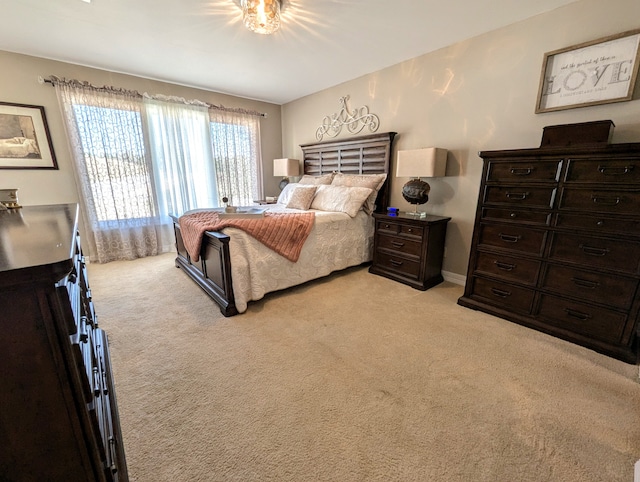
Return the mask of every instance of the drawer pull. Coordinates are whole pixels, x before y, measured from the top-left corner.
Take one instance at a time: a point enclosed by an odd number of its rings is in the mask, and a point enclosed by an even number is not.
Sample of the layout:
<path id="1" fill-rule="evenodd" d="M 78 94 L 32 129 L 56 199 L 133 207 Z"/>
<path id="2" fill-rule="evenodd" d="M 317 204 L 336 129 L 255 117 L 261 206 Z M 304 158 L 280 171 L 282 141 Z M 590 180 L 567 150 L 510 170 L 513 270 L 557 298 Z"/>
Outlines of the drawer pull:
<path id="1" fill-rule="evenodd" d="M 494 263 L 498 268 L 507 271 L 511 271 L 516 268 L 516 265 L 514 264 L 509 264 L 500 262 L 496 260 Z"/>
<path id="2" fill-rule="evenodd" d="M 403 262 L 401 261 L 397 261 L 393 259 L 390 259 L 389 262 L 394 266 L 398 267 L 403 265 Z"/>
<path id="3" fill-rule="evenodd" d="M 594 195 L 592 195 L 592 201 L 596 204 L 612 206 L 618 205 L 620 203 L 621 199 L 620 197 L 602 197 Z"/>
<path id="4" fill-rule="evenodd" d="M 521 238 L 521 236 L 519 235 L 510 235 L 502 233 L 498 233 L 501 240 L 505 242 L 514 243 L 518 242 Z"/>
<path id="5" fill-rule="evenodd" d="M 502 290 L 495 288 L 491 288 L 491 292 L 495 295 L 502 298 L 506 298 L 512 294 L 511 292 Z"/>
<path id="6" fill-rule="evenodd" d="M 404 247 L 405 243 L 394 241 L 393 242 L 392 240 L 391 245 L 396 248 L 400 248 Z"/>
<path id="7" fill-rule="evenodd" d="M 533 172 L 534 168 L 532 167 L 523 167 L 521 168 L 511 168 L 510 171 L 513 175 L 518 175 L 522 176 L 525 175 L 529 175 Z"/>
<path id="8" fill-rule="evenodd" d="M 585 321 L 593 317 L 592 316 L 592 315 L 575 310 L 569 308 L 565 308 L 565 311 L 568 316 L 579 319 L 583 321 Z"/>
<path id="9" fill-rule="evenodd" d="M 593 247 L 581 244 L 580 243 L 579 247 L 585 254 L 593 256 L 604 256 L 610 251 L 608 250 L 610 249 Z"/>
<path id="10" fill-rule="evenodd" d="M 599 283 L 594 281 L 577 278 L 571 278 L 571 281 L 578 286 L 590 289 L 594 289 L 599 286 Z"/>
<path id="11" fill-rule="evenodd" d="M 612 166 L 598 166 L 598 171 L 605 175 L 610 175 L 614 176 L 627 174 L 634 170 L 634 164 L 629 166 L 618 166 L 620 167 Z"/>
<path id="12" fill-rule="evenodd" d="M 508 199 L 524 200 L 531 194 L 528 192 L 506 192 L 505 195 Z"/>

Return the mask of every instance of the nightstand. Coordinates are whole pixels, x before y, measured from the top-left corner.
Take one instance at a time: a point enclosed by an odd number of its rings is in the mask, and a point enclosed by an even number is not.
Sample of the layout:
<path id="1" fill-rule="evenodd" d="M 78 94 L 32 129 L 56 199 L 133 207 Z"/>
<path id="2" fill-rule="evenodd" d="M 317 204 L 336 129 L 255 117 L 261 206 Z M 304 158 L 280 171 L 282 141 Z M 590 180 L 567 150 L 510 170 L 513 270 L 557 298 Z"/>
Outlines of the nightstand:
<path id="1" fill-rule="evenodd" d="M 443 278 L 441 273 L 447 224 L 451 218 L 436 216 L 417 217 L 406 214 L 391 216 L 385 213 L 374 213 L 375 229 L 373 262 L 369 272 L 403 283 L 420 290 L 425 290 L 442 282 Z"/>

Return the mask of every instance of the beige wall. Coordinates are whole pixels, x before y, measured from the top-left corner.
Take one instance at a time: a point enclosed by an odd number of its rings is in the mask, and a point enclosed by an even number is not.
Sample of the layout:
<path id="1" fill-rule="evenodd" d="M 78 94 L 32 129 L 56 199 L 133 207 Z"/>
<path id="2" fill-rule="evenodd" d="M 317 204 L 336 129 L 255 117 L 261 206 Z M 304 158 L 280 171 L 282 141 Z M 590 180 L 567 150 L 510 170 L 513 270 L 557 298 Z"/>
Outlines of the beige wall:
<path id="1" fill-rule="evenodd" d="M 264 168 L 263 173 L 266 193 L 277 192 L 278 179 L 272 176 L 272 160 L 282 156 L 281 133 L 281 106 L 192 88 L 49 60 L 0 51 L 0 101 L 44 106 L 58 163 L 60 170 L 0 170 L 0 188 L 19 188 L 18 195 L 21 204 L 28 205 L 77 202 L 78 198 L 72 167 L 70 153 L 55 90 L 50 84 L 39 84 L 38 76 L 47 77 L 51 75 L 88 81 L 96 85 L 107 85 L 156 94 L 172 95 L 232 107 L 244 108 L 266 113 L 267 117 L 261 119 L 262 154 Z"/>
<path id="2" fill-rule="evenodd" d="M 447 177 L 433 180 L 430 201 L 422 208 L 433 214 L 451 216 L 446 244 L 447 248 L 444 270 L 458 279 L 466 273 L 481 174 L 482 163 L 477 154 L 480 150 L 539 147 L 543 126 L 606 119 L 612 119 L 616 125 L 612 142 L 640 142 L 640 100 L 541 114 L 534 114 L 543 53 L 640 27 L 640 2 L 636 0 L 583 0 L 551 12 L 402 63 L 283 105 L 283 147 L 285 156 L 294 157 L 301 156 L 300 144 L 314 142 L 315 131 L 325 116 L 339 111 L 339 97 L 350 95 L 350 108 L 366 106 L 380 118 L 379 132 L 397 131 L 393 162 L 396 150 L 426 147 L 441 147 L 449 150 Z M 406 179 L 396 180 L 391 176 L 392 205 L 405 209 L 412 209 L 399 193 Z M 350 136 L 345 130 L 338 138 Z"/>

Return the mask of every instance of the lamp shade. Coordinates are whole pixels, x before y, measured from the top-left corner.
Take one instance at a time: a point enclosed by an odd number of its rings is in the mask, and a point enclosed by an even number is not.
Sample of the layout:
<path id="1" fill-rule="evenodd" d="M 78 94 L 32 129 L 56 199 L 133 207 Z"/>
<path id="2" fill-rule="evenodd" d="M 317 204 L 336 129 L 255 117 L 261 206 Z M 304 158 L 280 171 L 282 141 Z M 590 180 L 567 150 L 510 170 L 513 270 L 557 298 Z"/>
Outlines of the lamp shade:
<path id="1" fill-rule="evenodd" d="M 398 151 L 396 170 L 396 177 L 420 178 L 425 177 L 441 177 L 445 175 L 446 167 L 447 150 L 439 148 L 422 148 L 424 149 L 406 150 Z"/>
<path id="2" fill-rule="evenodd" d="M 299 160 L 295 159 L 285 158 L 275 159 L 274 158 L 273 173 L 274 176 L 284 176 L 282 177 L 299 176 Z"/>

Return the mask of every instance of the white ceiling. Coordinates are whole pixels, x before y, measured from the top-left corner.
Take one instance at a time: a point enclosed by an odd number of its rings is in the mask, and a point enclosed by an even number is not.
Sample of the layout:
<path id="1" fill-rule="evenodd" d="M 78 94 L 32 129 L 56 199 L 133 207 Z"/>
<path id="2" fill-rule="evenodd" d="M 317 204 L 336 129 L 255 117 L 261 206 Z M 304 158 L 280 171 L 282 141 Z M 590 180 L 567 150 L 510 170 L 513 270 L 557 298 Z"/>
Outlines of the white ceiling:
<path id="1" fill-rule="evenodd" d="M 285 103 L 377 70 L 576 1 L 566 0 L 285 0 L 282 13 L 283 25 L 275 35 L 266 36 L 253 33 L 243 28 L 239 0 L 91 0 L 91 4 L 80 0 L 3 0 L 0 10 L 0 49 L 155 79 L 280 104 Z M 42 76 L 57 73 L 43 71 Z"/>

